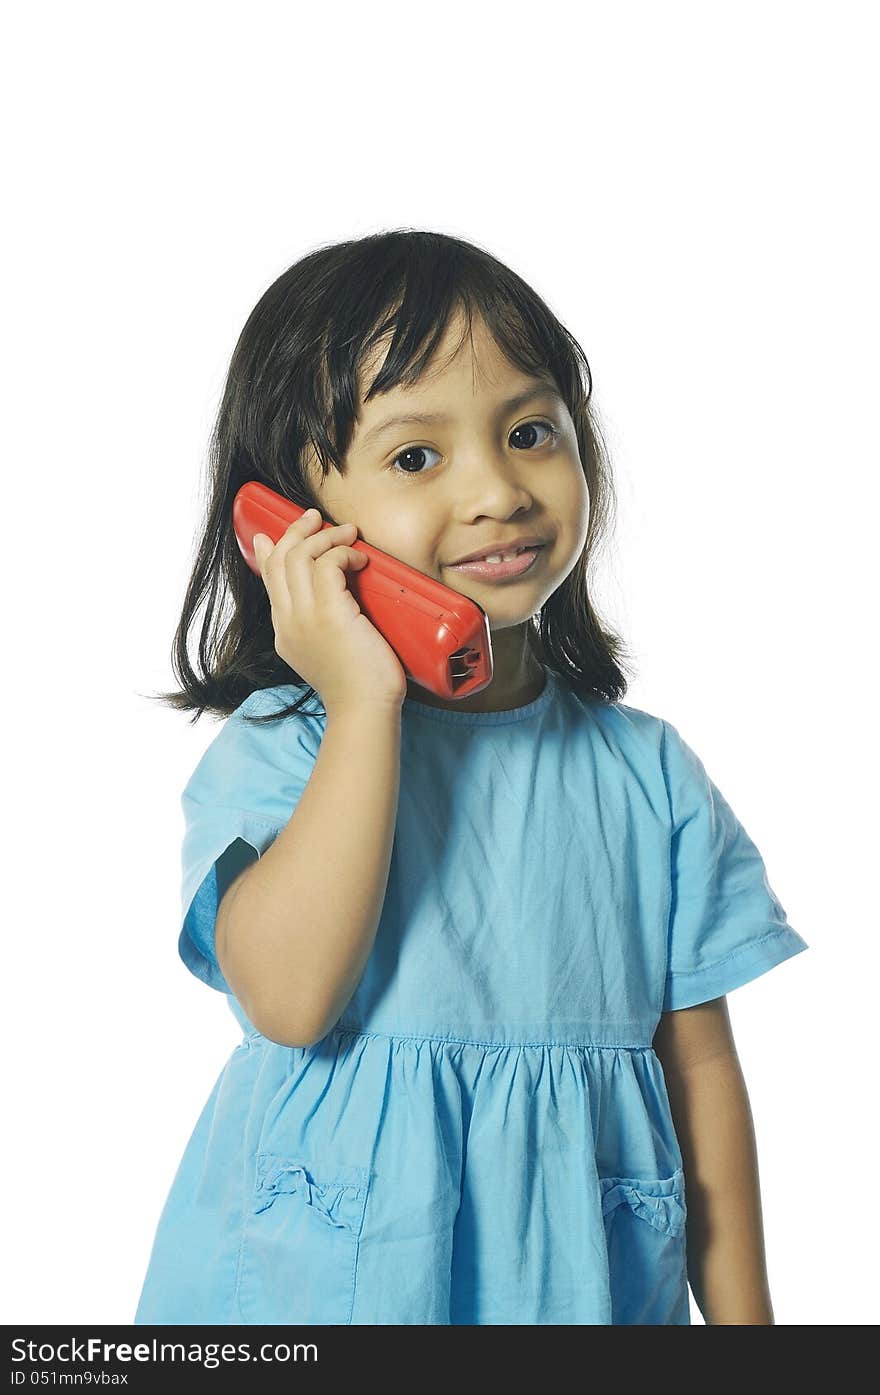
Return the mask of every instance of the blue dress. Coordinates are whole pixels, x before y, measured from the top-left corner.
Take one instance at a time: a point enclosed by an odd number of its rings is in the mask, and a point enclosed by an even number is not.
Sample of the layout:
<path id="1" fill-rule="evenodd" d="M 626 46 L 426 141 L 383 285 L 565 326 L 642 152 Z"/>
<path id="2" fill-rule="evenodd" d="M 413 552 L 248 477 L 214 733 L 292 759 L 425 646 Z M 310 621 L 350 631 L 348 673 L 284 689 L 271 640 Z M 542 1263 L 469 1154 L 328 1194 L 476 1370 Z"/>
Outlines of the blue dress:
<path id="1" fill-rule="evenodd" d="M 663 1072 L 651 1043 L 662 1012 L 720 997 L 808 947 L 770 888 L 759 852 L 694 753 L 669 722 L 630 706 L 584 699 L 548 670 L 544 691 L 529 705 L 497 714 L 451 711 L 403 700 L 400 797 L 387 890 L 375 943 L 358 988 L 336 1025 L 312 1047 L 286 1047 L 261 1036 L 233 997 L 215 958 L 213 931 L 218 898 L 240 869 L 263 852 L 289 820 L 313 767 L 324 727 L 319 703 L 277 725 L 249 726 L 242 717 L 277 709 L 305 691 L 291 684 L 254 692 L 223 724 L 185 786 L 181 958 L 202 982 L 225 993 L 244 1034 L 222 1070 L 190 1137 L 162 1211 L 134 1322 L 142 1324 L 689 1324 L 685 1180 Z"/>

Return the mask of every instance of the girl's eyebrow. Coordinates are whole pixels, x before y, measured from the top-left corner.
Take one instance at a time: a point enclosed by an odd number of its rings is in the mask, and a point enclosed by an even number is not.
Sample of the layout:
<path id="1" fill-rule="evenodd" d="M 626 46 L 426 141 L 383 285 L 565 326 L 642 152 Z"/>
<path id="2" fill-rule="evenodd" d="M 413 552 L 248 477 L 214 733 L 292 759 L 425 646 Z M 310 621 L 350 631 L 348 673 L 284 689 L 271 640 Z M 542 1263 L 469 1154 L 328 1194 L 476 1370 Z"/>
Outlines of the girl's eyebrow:
<path id="1" fill-rule="evenodd" d="M 448 415 L 443 413 L 397 415 L 387 419 L 373 427 L 361 439 L 364 446 L 391 428 L 405 424 L 434 424 L 448 420 Z M 549 383 L 532 387 L 514 396 L 499 404 L 498 415 L 503 415 L 541 397 L 554 397 L 560 402 L 565 402 L 556 385 Z"/>

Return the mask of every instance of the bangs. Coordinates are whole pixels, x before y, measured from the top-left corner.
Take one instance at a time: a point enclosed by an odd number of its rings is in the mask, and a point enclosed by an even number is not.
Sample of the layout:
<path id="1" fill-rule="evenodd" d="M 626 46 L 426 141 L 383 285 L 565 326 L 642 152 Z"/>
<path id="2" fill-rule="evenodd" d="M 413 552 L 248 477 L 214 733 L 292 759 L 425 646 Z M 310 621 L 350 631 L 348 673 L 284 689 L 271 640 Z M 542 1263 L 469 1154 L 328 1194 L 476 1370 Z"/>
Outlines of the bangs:
<path id="1" fill-rule="evenodd" d="M 581 348 L 526 283 L 492 257 L 465 244 L 451 252 L 448 239 L 432 246 L 431 235 L 422 235 L 415 251 L 410 243 L 406 258 L 389 259 L 387 240 L 372 260 L 369 239 L 363 249 L 363 265 L 352 269 L 350 276 L 359 293 L 341 301 L 323 337 L 322 351 L 314 361 L 313 395 L 316 408 L 305 425 L 325 479 L 331 466 L 345 474 L 344 460 L 362 404 L 397 387 L 411 388 L 422 377 L 453 319 L 461 312 L 464 326 L 455 353 L 471 335 L 474 319 L 482 319 L 501 352 L 518 369 L 557 388 L 573 416 L 583 408 L 591 393 L 590 369 Z M 387 342 L 384 361 L 375 369 L 378 353 Z"/>

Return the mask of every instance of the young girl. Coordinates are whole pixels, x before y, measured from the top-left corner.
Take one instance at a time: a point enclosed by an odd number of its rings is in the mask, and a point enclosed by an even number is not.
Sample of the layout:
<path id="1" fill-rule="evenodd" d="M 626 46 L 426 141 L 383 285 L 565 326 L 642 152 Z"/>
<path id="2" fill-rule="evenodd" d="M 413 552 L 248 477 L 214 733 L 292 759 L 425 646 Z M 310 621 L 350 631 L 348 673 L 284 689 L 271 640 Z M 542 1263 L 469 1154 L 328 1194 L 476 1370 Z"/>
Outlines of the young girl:
<path id="1" fill-rule="evenodd" d="M 769 885 L 759 850 L 672 723 L 622 703 L 621 641 L 597 618 L 586 577 L 610 511 L 612 486 L 583 351 L 528 284 L 480 248 L 442 234 L 403 230 L 321 248 L 296 263 L 260 298 L 236 345 L 212 443 L 211 501 L 174 648 L 181 693 L 158 695 L 178 708 L 227 716 L 184 789 L 182 961 L 204 983 L 224 993 L 245 1034 L 224 1067 L 189 1140 L 161 1217 L 134 1322 L 238 1324 L 690 1324 L 688 1284 L 708 1324 L 771 1324 L 752 1123 L 723 996 L 806 948 Z M 358 536 L 480 603 L 491 624 L 495 676 L 479 694 L 448 702 L 417 686 L 347 588 L 346 575 L 365 564 Z M 232 531 L 231 501 L 251 478 L 312 509 L 274 544 L 258 539 L 259 577 L 244 564 Z M 187 657 L 187 630 L 207 595 L 197 674 Z M 523 548 L 519 562 L 464 565 L 461 559 Z"/>

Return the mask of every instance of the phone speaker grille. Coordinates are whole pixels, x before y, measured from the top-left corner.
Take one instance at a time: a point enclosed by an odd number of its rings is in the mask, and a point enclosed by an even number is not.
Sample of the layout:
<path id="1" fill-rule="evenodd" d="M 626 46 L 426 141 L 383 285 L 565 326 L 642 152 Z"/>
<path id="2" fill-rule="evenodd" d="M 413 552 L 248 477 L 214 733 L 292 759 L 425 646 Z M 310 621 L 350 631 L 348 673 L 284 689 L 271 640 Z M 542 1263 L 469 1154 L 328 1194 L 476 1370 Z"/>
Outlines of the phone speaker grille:
<path id="1" fill-rule="evenodd" d="M 449 672 L 451 688 L 455 691 L 469 678 L 474 671 L 479 660 L 479 652 L 469 647 L 465 647 L 454 652 L 449 658 Z"/>

